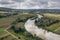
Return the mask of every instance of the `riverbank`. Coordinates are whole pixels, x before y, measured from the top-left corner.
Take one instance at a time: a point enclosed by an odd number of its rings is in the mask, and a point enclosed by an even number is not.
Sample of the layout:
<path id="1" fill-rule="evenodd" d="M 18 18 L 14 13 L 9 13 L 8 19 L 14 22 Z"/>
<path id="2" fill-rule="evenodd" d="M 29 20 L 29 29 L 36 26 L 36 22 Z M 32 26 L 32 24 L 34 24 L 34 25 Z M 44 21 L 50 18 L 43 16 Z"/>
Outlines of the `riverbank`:
<path id="1" fill-rule="evenodd" d="M 38 28 L 35 24 L 35 18 L 34 20 L 28 19 L 26 23 L 25 24 L 25 29 L 30 33 L 33 35 L 39 36 L 38 37 L 43 39 L 46 40 L 60 40 L 60 35 L 50 32 L 48 32 L 48 31 L 41 28 Z M 40 17 L 40 14 L 38 17 L 41 18 L 43 16 Z"/>

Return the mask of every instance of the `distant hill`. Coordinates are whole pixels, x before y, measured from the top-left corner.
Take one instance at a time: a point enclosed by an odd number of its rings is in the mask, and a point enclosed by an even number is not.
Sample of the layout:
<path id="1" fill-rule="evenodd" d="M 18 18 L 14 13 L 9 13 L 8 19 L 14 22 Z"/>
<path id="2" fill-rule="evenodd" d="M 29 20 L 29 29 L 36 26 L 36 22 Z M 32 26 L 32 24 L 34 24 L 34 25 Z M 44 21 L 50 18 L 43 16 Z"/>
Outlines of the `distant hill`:
<path id="1" fill-rule="evenodd" d="M 37 13 L 35 12 L 46 13 L 60 13 L 60 9 L 14 9 L 8 8 L 0 7 L 0 11 L 11 11 L 22 12 L 30 12 Z"/>

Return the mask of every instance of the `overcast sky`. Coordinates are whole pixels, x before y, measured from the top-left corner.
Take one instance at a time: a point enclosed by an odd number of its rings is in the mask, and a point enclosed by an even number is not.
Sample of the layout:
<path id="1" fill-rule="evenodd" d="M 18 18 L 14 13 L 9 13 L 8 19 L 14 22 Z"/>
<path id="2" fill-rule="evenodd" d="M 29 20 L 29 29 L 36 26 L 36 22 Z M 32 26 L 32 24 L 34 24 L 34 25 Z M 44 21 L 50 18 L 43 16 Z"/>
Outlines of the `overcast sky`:
<path id="1" fill-rule="evenodd" d="M 4 7 L 17 9 L 60 9 L 60 0 L 0 0 L 0 7 Z"/>

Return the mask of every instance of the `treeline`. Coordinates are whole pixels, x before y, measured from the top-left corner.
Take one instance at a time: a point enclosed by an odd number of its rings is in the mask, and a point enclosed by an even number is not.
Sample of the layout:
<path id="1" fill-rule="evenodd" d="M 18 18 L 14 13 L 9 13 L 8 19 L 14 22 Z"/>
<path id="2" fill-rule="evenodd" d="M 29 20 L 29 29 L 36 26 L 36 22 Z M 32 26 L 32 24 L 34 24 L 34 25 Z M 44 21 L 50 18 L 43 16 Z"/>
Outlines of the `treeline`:
<path id="1" fill-rule="evenodd" d="M 25 37 L 25 40 L 44 40 L 40 38 L 38 38 L 35 34 L 34 36 L 25 30 L 26 29 L 21 28 L 17 28 L 14 26 L 11 27 L 16 34 L 19 34 Z M 20 37 L 17 38 L 22 39 Z"/>
<path id="2" fill-rule="evenodd" d="M 59 20 L 52 18 L 44 17 L 40 19 L 39 18 L 37 22 L 37 19 L 35 22 L 38 27 L 47 27 L 53 24 L 60 22 L 60 20 Z"/>
<path id="3" fill-rule="evenodd" d="M 0 13 L 0 18 L 3 18 L 16 15 L 19 13 L 14 13 L 10 12 L 12 13 Z"/>
<path id="4" fill-rule="evenodd" d="M 10 29 L 14 31 L 14 33 L 22 35 L 22 36 L 26 38 L 23 40 L 41 40 L 43 39 L 39 38 L 35 35 L 34 36 L 28 32 L 26 31 L 24 26 L 20 27 L 22 26 L 18 27 L 17 28 L 16 24 L 21 23 L 25 23 L 29 18 L 33 18 L 34 19 L 33 17 L 35 16 L 29 16 L 31 17 L 22 18 L 18 18 L 11 24 L 11 28 Z M 17 37 L 20 39 L 21 39 L 21 37 Z"/>
<path id="5" fill-rule="evenodd" d="M 28 19 L 33 17 L 35 16 L 29 16 L 31 17 L 22 18 L 18 17 L 16 20 L 11 23 L 12 27 L 11 25 L 11 30 L 12 28 L 15 33 L 24 32 L 25 30 L 23 26 L 23 28 L 19 27 L 21 28 L 16 27 L 16 24 L 21 23 L 19 22 L 24 23 L 28 20 Z"/>

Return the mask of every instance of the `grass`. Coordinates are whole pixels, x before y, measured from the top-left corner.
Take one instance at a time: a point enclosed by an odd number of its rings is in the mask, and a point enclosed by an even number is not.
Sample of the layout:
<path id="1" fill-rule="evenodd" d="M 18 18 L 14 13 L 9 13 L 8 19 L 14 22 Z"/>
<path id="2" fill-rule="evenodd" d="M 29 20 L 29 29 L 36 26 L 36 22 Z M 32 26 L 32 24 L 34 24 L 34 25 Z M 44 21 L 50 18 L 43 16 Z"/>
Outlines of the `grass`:
<path id="1" fill-rule="evenodd" d="M 54 24 L 50 26 L 46 27 L 47 29 L 53 31 L 60 27 L 60 23 L 55 23 L 57 24 Z"/>
<path id="2" fill-rule="evenodd" d="M 55 33 L 60 34 L 60 27 L 54 31 L 57 32 Z"/>
<path id="3" fill-rule="evenodd" d="M 25 30 L 24 24 L 26 23 L 24 22 L 20 22 L 15 25 L 15 26 L 23 29 L 25 31 L 21 33 L 15 33 L 11 28 L 7 30 L 22 40 L 33 40 L 33 38 L 31 36 L 27 37 L 26 38 L 25 34 L 28 35 L 25 33 L 29 33 Z M 38 16 L 35 14 L 21 14 L 19 17 L 19 18 L 24 19 L 28 18 L 29 20 L 29 17 L 33 16 L 34 17 Z M 36 40 L 36 39 L 35 38 L 35 40 Z"/>
<path id="4" fill-rule="evenodd" d="M 5 28 L 0 28 L 0 36 L 4 35 L 5 34 L 6 34 L 5 30 L 4 32 Z"/>
<path id="5" fill-rule="evenodd" d="M 10 24 L 14 21 L 15 21 L 15 20 L 17 17 L 17 15 L 8 17 L 2 18 L 0 18 L 0 37 L 5 36 L 3 35 L 7 34 L 4 30 L 8 27 L 9 27 Z M 4 38 L 4 40 L 5 40 L 5 39 Z M 8 40 L 9 40 L 9 39 L 8 38 Z"/>
<path id="6" fill-rule="evenodd" d="M 29 17 L 36 17 L 38 15 L 34 14 L 22 14 L 17 17 L 24 19 L 25 19 Z"/>
<path id="7" fill-rule="evenodd" d="M 36 14 L 20 14 L 13 16 L 4 18 L 0 18 L 0 22 L 1 26 L 3 24 L 8 24 L 12 23 L 15 19 L 19 17 L 19 18 L 23 18 L 24 19 L 31 16 L 36 16 Z"/>
<path id="8" fill-rule="evenodd" d="M 60 14 L 53 14 L 47 13 L 45 14 L 44 15 L 44 16 L 57 19 L 60 20 Z"/>
<path id="9" fill-rule="evenodd" d="M 56 23 L 50 26 L 46 27 L 47 29 L 54 32 L 58 34 L 60 34 L 60 22 L 58 23 Z M 50 18 L 53 18 L 57 20 L 60 20 L 60 14 L 53 14 L 47 13 L 43 15 Z"/>
<path id="10" fill-rule="evenodd" d="M 2 18 L 0 18 L 0 27 L 7 27 L 14 21 L 15 21 L 18 16 L 19 15 L 15 15 L 13 16 Z"/>
<path id="11" fill-rule="evenodd" d="M 0 36 L 6 33 L 3 31 L 5 30 L 4 26 L 5 28 L 5 25 L 10 25 L 14 20 L 15 22 L 16 18 L 27 19 L 25 18 L 32 17 L 36 17 L 38 15 L 34 14 L 27 14 L 29 13 L 25 14 L 20 14 L 20 13 L 17 15 L 13 16 L 4 18 L 0 18 Z M 26 37 L 25 35 L 26 29 L 25 32 L 21 33 L 15 33 L 12 29 L 8 29 L 9 33 L 10 32 L 19 38 L 19 36 L 21 40 L 28 40 L 26 39 L 31 40 L 33 39 L 30 37 Z M 49 30 L 54 31 L 60 27 L 60 23 L 55 23 L 57 24 L 54 24 L 48 27 L 45 27 Z M 58 14 L 44 14 L 44 16 L 57 19 L 60 20 L 60 15 Z M 14 26 L 25 29 L 24 26 L 24 22 L 20 22 L 18 23 Z M 9 36 L 3 39 L 4 40 L 10 40 L 14 39 L 15 40 L 10 34 Z M 57 30 L 56 32 L 60 32 L 60 28 L 59 31 Z M 2 26 L 1 25 L 3 25 L 3 29 Z"/>
<path id="12" fill-rule="evenodd" d="M 7 13 L 9 12 L 0 11 L 0 13 L 4 13 L 2 14 Z"/>
<path id="13" fill-rule="evenodd" d="M 1 40 L 18 40 L 16 39 L 10 35 L 8 35 L 0 39 Z"/>
<path id="14" fill-rule="evenodd" d="M 9 17 L 5 18 L 0 18 L 0 24 L 6 23 L 10 23 L 14 21 L 16 19 L 13 17 Z"/>

